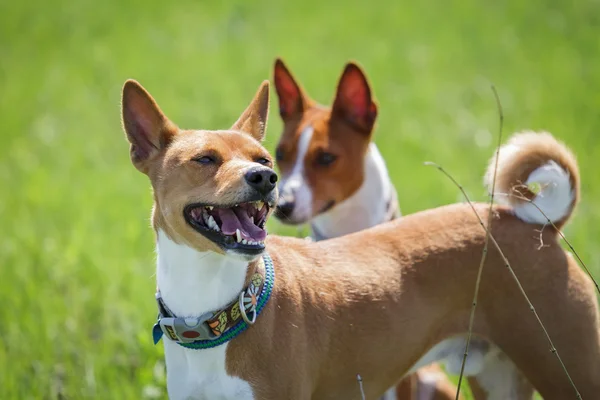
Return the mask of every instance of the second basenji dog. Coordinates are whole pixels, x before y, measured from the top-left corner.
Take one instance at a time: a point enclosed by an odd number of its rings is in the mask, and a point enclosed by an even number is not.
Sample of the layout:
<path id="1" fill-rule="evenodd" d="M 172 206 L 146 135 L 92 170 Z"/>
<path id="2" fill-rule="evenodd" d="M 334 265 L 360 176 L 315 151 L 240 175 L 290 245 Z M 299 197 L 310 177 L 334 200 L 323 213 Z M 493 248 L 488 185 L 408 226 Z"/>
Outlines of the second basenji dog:
<path id="1" fill-rule="evenodd" d="M 310 222 L 312 235 L 317 240 L 340 236 L 371 227 L 398 217 L 400 212 L 395 189 L 392 184 L 384 161 L 372 138 L 373 129 L 377 115 L 377 105 L 372 98 L 370 85 L 361 69 L 353 62 L 347 65 L 340 79 L 332 107 L 321 106 L 305 94 L 282 61 L 277 59 L 274 70 L 274 81 L 279 100 L 279 111 L 284 123 L 284 130 L 276 150 L 276 159 L 282 178 L 279 186 L 280 194 L 276 215 L 283 223 L 298 225 Z"/>
<path id="2" fill-rule="evenodd" d="M 276 59 L 274 66 L 273 79 L 279 101 L 279 113 L 283 121 L 283 131 L 276 149 L 276 161 L 281 174 L 280 197 L 275 215 L 281 222 L 292 225 L 310 223 L 312 239 L 319 240 L 336 237 L 355 232 L 398 218 L 401 214 L 396 191 L 391 181 L 384 161 L 372 138 L 378 110 L 368 79 L 362 69 L 356 63 L 347 63 L 340 78 L 332 107 L 321 106 L 309 96 L 281 59 Z M 441 399 L 454 400 L 456 389 L 436 363 L 420 370 L 412 377 L 408 377 L 384 396 L 384 400 L 405 399 Z"/>
<path id="3" fill-rule="evenodd" d="M 136 81 L 127 81 L 123 89 L 122 116 L 133 165 L 150 179 L 154 198 L 152 221 L 157 237 L 157 298 L 159 317 L 152 331 L 155 343 L 164 338 L 168 395 L 174 399 L 361 399 L 355 375 L 362 375 L 366 399 L 378 398 L 399 379 L 448 348 L 442 344 L 466 333 L 471 309 L 472 293 L 486 234 L 468 204 L 456 204 L 424 211 L 345 236 L 315 243 L 291 237 L 266 236 L 265 223 L 274 209 L 278 197 L 272 157 L 260 143 L 265 134 L 269 97 L 268 81 L 263 83 L 250 105 L 230 129 L 218 130 L 181 130 L 165 116 L 151 96 Z M 570 255 L 561 248 L 556 230 L 547 226 L 539 233 L 546 220 L 531 204 L 516 197 L 508 197 L 506 205 L 473 204 L 483 221 L 493 216 L 492 232 L 527 292 L 583 399 L 590 399 L 600 393 L 600 320 L 593 284 Z M 488 252 L 473 333 L 496 344 L 510 364 L 490 365 L 482 385 L 490 399 L 525 398 L 517 377 L 520 372 L 546 399 L 575 398 L 572 387 L 497 251 Z M 569 219 L 579 197 L 579 175 L 576 162 L 566 147 L 547 134 L 518 135 L 501 154 L 497 189 L 506 194 L 515 188 L 543 210 L 560 229 Z M 533 179 L 541 183 L 535 194 L 526 188 Z"/>

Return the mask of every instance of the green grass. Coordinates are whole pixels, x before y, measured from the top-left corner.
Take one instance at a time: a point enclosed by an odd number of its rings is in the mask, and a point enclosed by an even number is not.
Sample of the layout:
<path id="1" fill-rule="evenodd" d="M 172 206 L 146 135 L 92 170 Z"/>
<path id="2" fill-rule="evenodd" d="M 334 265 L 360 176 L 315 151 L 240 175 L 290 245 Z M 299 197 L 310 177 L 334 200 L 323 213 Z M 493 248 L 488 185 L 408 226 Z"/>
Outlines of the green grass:
<path id="1" fill-rule="evenodd" d="M 56 0 L 52 2 L 0 2 L 0 177 L 2 184 L 0 204 L 0 264 L 3 272 L 0 281 L 0 399 L 98 398 L 103 399 L 150 398 L 164 396 L 163 347 L 152 345 L 150 331 L 155 318 L 153 233 L 148 224 L 151 201 L 149 182 L 131 166 L 119 118 L 120 87 L 126 78 L 135 77 L 153 93 L 165 112 L 182 127 L 225 128 L 233 123 L 263 79 L 270 78 L 273 59 L 281 55 L 314 98 L 328 104 L 345 61 L 355 58 L 365 67 L 381 106 L 376 138 L 389 167 L 405 214 L 459 200 L 461 195 L 437 170 L 423 166 L 423 161 L 435 161 L 447 167 L 476 199 L 485 199 L 481 178 L 495 141 L 498 117 L 490 84 L 497 86 L 505 111 L 507 133 L 524 128 L 547 129 L 568 143 L 578 156 L 582 175 L 582 202 L 566 233 L 596 276 L 600 276 L 596 242 L 600 234 L 600 180 L 597 170 L 600 153 L 600 41 L 600 4 L 594 0 L 567 2 L 535 0 L 498 2 L 425 0 L 418 2 L 378 1 L 232 1 L 72 1 Z M 282 127 L 273 106 L 266 145 L 272 150 Z M 271 232 L 296 233 L 270 221 Z"/>

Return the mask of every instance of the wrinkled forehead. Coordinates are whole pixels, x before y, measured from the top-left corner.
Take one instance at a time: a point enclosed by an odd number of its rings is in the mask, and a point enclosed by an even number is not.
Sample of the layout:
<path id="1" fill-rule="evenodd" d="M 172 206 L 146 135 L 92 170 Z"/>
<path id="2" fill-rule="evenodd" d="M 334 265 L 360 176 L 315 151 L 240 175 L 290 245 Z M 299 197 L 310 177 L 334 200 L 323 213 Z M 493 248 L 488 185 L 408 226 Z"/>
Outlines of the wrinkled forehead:
<path id="1" fill-rule="evenodd" d="M 187 130 L 181 132 L 170 146 L 168 152 L 170 156 L 190 158 L 197 156 L 210 155 L 220 155 L 223 159 L 238 158 L 250 158 L 258 156 L 267 156 L 268 153 L 264 147 L 250 135 L 242 132 L 230 130 L 213 131 L 201 130 Z"/>

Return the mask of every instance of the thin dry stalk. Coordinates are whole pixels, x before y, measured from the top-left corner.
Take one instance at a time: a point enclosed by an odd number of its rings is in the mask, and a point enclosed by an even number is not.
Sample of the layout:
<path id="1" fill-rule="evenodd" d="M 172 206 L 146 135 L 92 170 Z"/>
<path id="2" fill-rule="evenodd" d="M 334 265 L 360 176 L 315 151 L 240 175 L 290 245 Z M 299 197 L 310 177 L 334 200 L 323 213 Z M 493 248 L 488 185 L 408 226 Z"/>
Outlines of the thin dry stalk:
<path id="1" fill-rule="evenodd" d="M 432 162 L 429 162 L 425 165 L 430 165 L 435 167 L 446 176 L 458 187 L 476 216 L 480 224 L 499 253 L 505 266 L 509 271 L 524 298 L 528 304 L 530 310 L 534 315 L 543 331 L 550 346 L 550 350 L 557 358 L 564 372 L 575 392 L 577 399 L 582 399 L 580 394 L 560 356 L 551 339 L 546 329 L 529 298 L 523 288 L 519 280 L 506 257 L 494 237 L 484 223 L 464 189 L 442 166 Z M 493 209 L 490 209 L 490 213 L 492 213 Z"/>
<path id="2" fill-rule="evenodd" d="M 484 264 L 487 256 L 490 232 L 490 230 L 487 230 L 483 249 L 479 267 L 476 280 L 472 304 L 472 308 L 469 320 L 468 332 L 457 386 L 455 400 L 459 400 L 460 392 L 469 348 L 472 337 L 472 333 L 479 292 L 481 278 Z M 492 190 L 490 200 L 490 210 L 492 210 L 494 202 L 494 192 L 498 166 L 499 152 L 502 140 L 503 125 L 504 117 L 503 111 L 499 97 L 495 88 L 492 84 L 491 88 L 494 94 L 499 114 L 499 130 L 494 172 L 492 184 Z M 488 219 L 488 228 L 491 229 L 492 219 L 493 221 L 493 213 L 490 212 Z"/>
<path id="3" fill-rule="evenodd" d="M 358 381 L 361 394 L 361 396 L 362 400 L 366 400 L 366 399 L 363 387 L 363 383 L 362 378 L 360 374 L 357 374 L 357 381 Z"/>
<path id="4" fill-rule="evenodd" d="M 597 291 L 600 295 L 600 288 L 597 282 L 594 278 L 587 266 L 584 262 L 571 244 L 567 239 L 560 229 L 559 230 L 556 226 L 548 217 L 537 204 L 530 199 L 520 195 L 515 194 L 501 193 L 497 193 L 497 195 L 504 196 L 508 197 L 509 196 L 517 198 L 528 202 L 532 204 L 546 219 L 548 224 L 552 226 L 562 239 L 568 246 L 577 259 L 579 263 L 584 270 L 593 282 Z"/>
<path id="5" fill-rule="evenodd" d="M 544 230 L 547 225 L 548 224 L 544 224 L 541 229 L 535 231 L 539 233 L 538 238 L 538 239 L 540 243 L 538 247 L 537 246 L 537 250 L 540 250 L 545 247 L 547 247 L 549 246 L 545 244 L 543 240 L 543 234 Z"/>

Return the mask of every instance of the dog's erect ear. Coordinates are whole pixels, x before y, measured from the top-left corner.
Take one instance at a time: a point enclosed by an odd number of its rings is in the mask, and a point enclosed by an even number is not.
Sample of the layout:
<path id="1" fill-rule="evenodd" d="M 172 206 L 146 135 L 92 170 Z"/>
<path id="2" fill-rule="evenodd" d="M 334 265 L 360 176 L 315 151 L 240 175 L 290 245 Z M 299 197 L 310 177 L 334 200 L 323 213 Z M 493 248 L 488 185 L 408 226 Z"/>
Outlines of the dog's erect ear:
<path id="1" fill-rule="evenodd" d="M 131 160 L 135 167 L 146 174 L 148 168 L 147 162 L 168 145 L 177 131 L 176 126 L 165 116 L 149 93 L 135 80 L 127 80 L 124 85 L 122 93 L 122 122 L 127 138 L 131 144 L 130 151 Z"/>
<path id="2" fill-rule="evenodd" d="M 361 131 L 370 134 L 374 124 L 377 114 L 377 106 L 372 98 L 370 86 L 365 75 L 359 66 L 354 63 L 348 63 L 345 68 L 342 74 L 338 85 L 337 92 L 332 111 L 335 116 L 345 120 Z"/>
<path id="3" fill-rule="evenodd" d="M 274 82 L 279 101 L 279 109 L 280 115 L 284 120 L 297 114 L 302 113 L 306 105 L 304 93 L 291 74 L 281 59 L 277 58 L 275 62 L 274 69 Z"/>
<path id="4" fill-rule="evenodd" d="M 267 124 L 269 105 L 269 81 L 263 81 L 253 99 L 249 105 L 236 122 L 231 129 L 241 131 L 249 134 L 259 141 L 262 141 L 265 135 Z"/>

